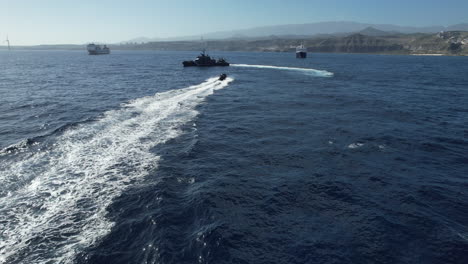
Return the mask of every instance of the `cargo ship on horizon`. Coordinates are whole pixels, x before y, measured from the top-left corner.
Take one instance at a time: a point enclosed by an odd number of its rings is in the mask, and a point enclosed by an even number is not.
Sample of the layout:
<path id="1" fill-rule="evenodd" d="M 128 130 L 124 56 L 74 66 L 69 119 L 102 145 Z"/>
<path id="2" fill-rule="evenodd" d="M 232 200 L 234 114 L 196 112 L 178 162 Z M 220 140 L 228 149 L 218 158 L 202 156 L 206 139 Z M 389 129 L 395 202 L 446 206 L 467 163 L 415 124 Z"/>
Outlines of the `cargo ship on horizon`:
<path id="1" fill-rule="evenodd" d="M 87 46 L 87 50 L 89 55 L 103 55 L 110 54 L 110 50 L 105 44 L 102 48 L 101 45 L 97 45 L 93 43 L 92 43 L 88 45 Z"/>

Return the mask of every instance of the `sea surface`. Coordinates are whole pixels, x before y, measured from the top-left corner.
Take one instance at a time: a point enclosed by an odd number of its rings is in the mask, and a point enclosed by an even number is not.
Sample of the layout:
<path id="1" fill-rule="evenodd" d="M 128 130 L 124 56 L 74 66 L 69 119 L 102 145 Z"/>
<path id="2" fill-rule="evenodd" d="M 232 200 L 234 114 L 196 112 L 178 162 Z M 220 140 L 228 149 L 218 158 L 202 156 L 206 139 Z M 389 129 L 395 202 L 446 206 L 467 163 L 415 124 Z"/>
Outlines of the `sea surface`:
<path id="1" fill-rule="evenodd" d="M 114 51 L 109 56 L 89 56 L 83 51 L 0 51 L 0 264 L 87 263 L 332 263 L 468 263 L 468 57 L 435 57 L 329 54 L 309 54 L 309 59 L 297 60 L 292 53 L 264 53 L 212 52 L 234 64 L 228 68 L 183 68 L 181 62 L 197 55 L 193 52 Z M 216 79 L 223 72 L 230 77 L 223 82 Z"/>

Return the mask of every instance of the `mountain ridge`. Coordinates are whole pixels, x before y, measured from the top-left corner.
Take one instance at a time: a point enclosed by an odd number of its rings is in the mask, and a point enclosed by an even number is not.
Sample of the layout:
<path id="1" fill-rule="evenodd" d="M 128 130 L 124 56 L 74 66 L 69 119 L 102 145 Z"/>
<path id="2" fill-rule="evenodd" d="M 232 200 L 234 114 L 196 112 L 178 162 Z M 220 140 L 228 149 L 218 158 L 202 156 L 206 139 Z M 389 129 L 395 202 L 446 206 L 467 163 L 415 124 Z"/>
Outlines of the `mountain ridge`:
<path id="1" fill-rule="evenodd" d="M 324 22 L 297 24 L 291 24 L 264 26 L 233 30 L 212 32 L 198 35 L 163 38 L 153 38 L 141 37 L 126 41 L 121 43 L 138 42 L 167 41 L 178 41 L 199 40 L 202 35 L 204 39 L 210 40 L 221 39 L 260 38 L 273 35 L 278 36 L 292 35 L 293 36 L 311 36 L 323 34 L 346 34 L 359 32 L 369 27 L 379 31 L 409 34 L 416 33 L 436 33 L 442 31 L 468 31 L 468 23 L 462 23 L 446 26 L 439 26 L 441 25 L 419 27 L 413 26 L 405 26 L 389 24 L 381 24 L 363 23 L 351 21 L 331 21 Z M 134 41 L 143 39 L 146 41 Z"/>
<path id="2" fill-rule="evenodd" d="M 468 55 L 468 31 L 449 31 L 432 34 L 422 33 L 406 34 L 369 30 L 356 33 L 337 36 L 324 35 L 320 36 L 305 38 L 283 38 L 279 37 L 251 40 L 240 39 L 236 40 L 231 39 L 206 41 L 206 45 L 212 50 L 223 51 L 290 52 L 294 52 L 296 47 L 302 43 L 307 47 L 309 52 L 348 53 L 398 54 L 428 54 L 451 55 Z M 159 50 L 188 50 L 199 51 L 202 44 L 198 41 L 174 41 L 172 42 L 153 42 L 135 45 L 125 45 L 119 48 L 126 49 Z M 381 36 L 374 36 L 375 33 L 384 34 Z M 366 31 L 369 35 L 365 35 Z"/>
<path id="3" fill-rule="evenodd" d="M 213 51 L 282 52 L 294 52 L 298 45 L 303 44 L 307 47 L 309 52 L 348 53 L 396 54 L 407 54 L 468 55 L 468 31 L 445 31 L 437 33 L 420 33 L 406 34 L 382 31 L 372 28 L 367 28 L 362 31 L 350 34 L 342 34 L 332 35 L 324 34 L 311 37 L 304 36 L 296 37 L 290 35 L 286 37 L 274 36 L 250 39 L 237 39 L 207 40 L 203 43 L 199 41 L 163 41 L 143 43 L 130 43 L 110 45 L 112 50 L 149 50 L 172 51 L 199 51 L 206 46 Z M 85 45 L 40 45 L 36 46 L 22 47 L 13 46 L 12 49 L 55 50 L 59 49 L 76 50 L 85 50 Z M 1 50 L 7 48 L 0 45 Z"/>

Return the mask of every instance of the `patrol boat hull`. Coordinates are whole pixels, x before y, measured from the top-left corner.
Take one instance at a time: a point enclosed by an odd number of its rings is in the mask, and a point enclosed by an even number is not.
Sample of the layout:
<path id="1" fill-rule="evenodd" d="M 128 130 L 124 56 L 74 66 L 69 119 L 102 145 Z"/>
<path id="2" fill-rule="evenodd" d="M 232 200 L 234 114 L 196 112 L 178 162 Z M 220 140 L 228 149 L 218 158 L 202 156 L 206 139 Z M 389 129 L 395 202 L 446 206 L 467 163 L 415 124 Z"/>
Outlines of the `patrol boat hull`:
<path id="1" fill-rule="evenodd" d="M 195 60 L 191 61 L 184 61 L 183 64 L 184 67 L 206 67 L 225 66 L 230 66 L 230 64 L 222 58 L 217 60 L 213 59 L 203 51 Z"/>

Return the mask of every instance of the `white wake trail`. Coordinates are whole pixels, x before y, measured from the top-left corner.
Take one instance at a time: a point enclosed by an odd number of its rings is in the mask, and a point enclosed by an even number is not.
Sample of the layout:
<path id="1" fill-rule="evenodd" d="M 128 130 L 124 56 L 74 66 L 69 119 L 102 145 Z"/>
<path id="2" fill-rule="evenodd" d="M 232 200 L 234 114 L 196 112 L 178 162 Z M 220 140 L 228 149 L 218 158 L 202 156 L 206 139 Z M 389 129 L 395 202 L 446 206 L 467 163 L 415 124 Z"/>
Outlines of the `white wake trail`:
<path id="1" fill-rule="evenodd" d="M 0 164 L 0 186 L 10 186 L 15 182 L 21 183 L 5 196 L 0 198 L 0 263 L 71 263 L 79 252 L 95 243 L 104 236 L 109 233 L 114 224 L 106 218 L 106 208 L 130 186 L 136 184 L 157 167 L 159 158 L 149 150 L 182 134 L 182 127 L 198 115 L 196 107 L 216 90 L 226 87 L 233 79 L 229 78 L 222 82 L 212 78 L 201 84 L 178 90 L 173 90 L 134 100 L 125 105 L 120 109 L 106 112 L 101 120 L 91 123 L 79 125 L 64 132 L 50 149 L 31 153 L 21 160 L 9 161 Z"/>
<path id="2" fill-rule="evenodd" d="M 263 65 L 259 65 L 239 64 L 231 64 L 230 66 L 236 67 L 251 68 L 269 69 L 280 70 L 295 71 L 300 72 L 307 75 L 318 77 L 333 77 L 334 74 L 325 70 L 321 70 L 305 68 L 285 67 L 275 66 Z"/>

